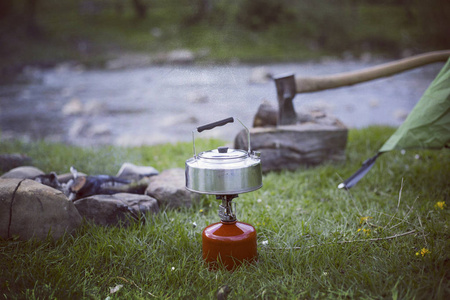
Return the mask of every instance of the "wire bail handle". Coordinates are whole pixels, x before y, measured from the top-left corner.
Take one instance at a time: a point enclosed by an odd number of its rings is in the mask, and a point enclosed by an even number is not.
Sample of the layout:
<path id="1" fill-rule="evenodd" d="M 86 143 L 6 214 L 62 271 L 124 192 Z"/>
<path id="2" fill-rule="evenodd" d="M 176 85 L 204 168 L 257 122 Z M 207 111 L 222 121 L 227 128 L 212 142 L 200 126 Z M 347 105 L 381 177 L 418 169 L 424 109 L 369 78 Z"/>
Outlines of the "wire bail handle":
<path id="1" fill-rule="evenodd" d="M 248 145 L 248 155 L 252 154 L 251 153 L 250 133 L 248 128 L 237 118 L 230 117 L 225 119 L 200 126 L 193 130 L 192 131 L 193 150 L 194 154 L 194 158 L 197 159 L 196 149 L 195 144 L 195 132 L 196 130 L 199 134 L 200 133 L 206 130 L 210 130 L 216 127 L 222 126 L 227 124 L 229 123 L 233 123 L 235 119 L 243 126 L 247 133 Z"/>

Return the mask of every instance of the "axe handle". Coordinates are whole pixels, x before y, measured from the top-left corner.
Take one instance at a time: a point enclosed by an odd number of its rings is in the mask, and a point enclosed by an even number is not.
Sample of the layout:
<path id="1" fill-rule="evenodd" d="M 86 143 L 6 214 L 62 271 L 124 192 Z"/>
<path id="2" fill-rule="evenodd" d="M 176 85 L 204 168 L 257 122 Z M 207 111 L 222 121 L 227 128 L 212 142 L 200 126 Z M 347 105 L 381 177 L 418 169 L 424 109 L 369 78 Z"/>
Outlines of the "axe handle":
<path id="1" fill-rule="evenodd" d="M 296 93 L 302 93 L 311 92 L 335 88 L 343 86 L 347 86 L 376 79 L 378 78 L 390 76 L 401 72 L 428 64 L 442 61 L 445 62 L 450 56 L 450 50 L 443 50 L 441 51 L 430 52 L 391 62 L 357 71 L 348 72 L 334 75 L 315 77 L 298 77 L 295 79 L 296 83 Z"/>

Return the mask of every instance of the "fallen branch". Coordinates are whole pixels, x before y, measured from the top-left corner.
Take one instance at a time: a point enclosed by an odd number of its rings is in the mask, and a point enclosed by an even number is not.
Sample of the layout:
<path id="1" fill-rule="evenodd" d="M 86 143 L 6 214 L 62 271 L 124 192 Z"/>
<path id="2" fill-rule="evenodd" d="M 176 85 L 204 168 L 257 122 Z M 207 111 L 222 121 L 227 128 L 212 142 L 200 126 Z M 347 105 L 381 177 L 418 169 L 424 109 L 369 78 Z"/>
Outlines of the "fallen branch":
<path id="1" fill-rule="evenodd" d="M 413 230 L 406 232 L 387 237 L 381 238 L 364 239 L 352 240 L 340 241 L 336 242 L 313 245 L 306 247 L 300 247 L 280 248 L 269 248 L 267 249 L 274 250 L 296 250 L 307 249 L 316 247 L 320 246 L 336 244 L 341 244 L 357 242 L 374 242 L 384 240 L 388 240 L 412 234 L 416 232 L 416 230 Z"/>

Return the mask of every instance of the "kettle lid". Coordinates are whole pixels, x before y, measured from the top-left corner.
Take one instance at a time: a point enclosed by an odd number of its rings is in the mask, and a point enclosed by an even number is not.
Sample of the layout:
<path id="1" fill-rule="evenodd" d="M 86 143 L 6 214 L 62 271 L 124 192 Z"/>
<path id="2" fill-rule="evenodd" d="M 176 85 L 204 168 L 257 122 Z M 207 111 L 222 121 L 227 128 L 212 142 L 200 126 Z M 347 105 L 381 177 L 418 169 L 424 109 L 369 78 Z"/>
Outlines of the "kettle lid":
<path id="1" fill-rule="evenodd" d="M 237 149 L 230 149 L 227 147 L 219 147 L 219 148 L 207 151 L 201 152 L 198 156 L 199 160 L 204 160 L 210 163 L 230 163 L 235 162 L 246 159 L 248 157 L 248 153 L 246 151 Z"/>

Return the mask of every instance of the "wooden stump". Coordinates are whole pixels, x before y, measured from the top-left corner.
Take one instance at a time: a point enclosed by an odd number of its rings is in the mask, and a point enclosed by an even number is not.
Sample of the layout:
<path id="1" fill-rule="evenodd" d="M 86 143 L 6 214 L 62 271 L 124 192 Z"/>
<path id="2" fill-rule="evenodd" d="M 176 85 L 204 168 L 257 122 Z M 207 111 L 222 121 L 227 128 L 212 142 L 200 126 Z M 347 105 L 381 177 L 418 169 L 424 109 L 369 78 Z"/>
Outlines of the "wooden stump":
<path id="1" fill-rule="evenodd" d="M 251 149 L 261 152 L 261 163 L 263 172 L 274 171 L 286 169 L 290 170 L 294 170 L 302 166 L 313 166 L 329 160 L 336 161 L 340 161 L 345 159 L 345 150 L 347 139 L 348 130 L 341 122 L 335 120 L 332 122 L 323 122 L 319 123 L 309 122 L 292 125 L 286 125 L 274 127 L 259 127 L 250 129 Z M 246 131 L 244 129 L 236 136 L 234 148 L 238 149 L 248 149 L 248 144 Z"/>

